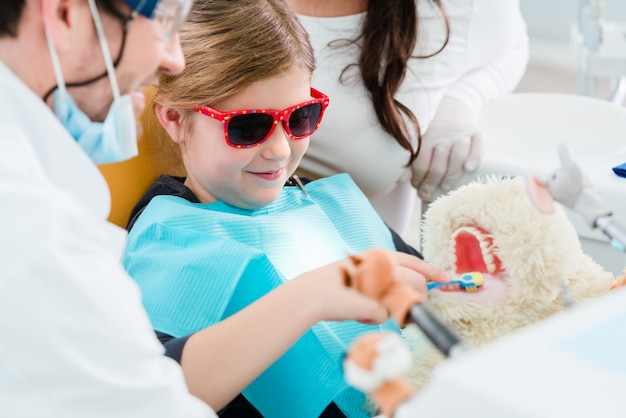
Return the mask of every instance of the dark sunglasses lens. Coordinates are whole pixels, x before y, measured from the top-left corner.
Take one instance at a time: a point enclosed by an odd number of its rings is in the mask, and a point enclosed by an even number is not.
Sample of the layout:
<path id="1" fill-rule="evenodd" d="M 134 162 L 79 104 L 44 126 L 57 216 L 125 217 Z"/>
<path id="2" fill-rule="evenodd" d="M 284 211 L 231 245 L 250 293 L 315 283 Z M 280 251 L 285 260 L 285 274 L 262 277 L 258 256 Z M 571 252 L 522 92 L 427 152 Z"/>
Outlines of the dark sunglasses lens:
<path id="1" fill-rule="evenodd" d="M 262 113 L 249 113 L 251 114 L 239 115 L 232 118 L 228 126 L 228 134 L 229 140 L 232 144 L 242 146 L 248 146 L 256 144 L 263 140 L 269 132 L 273 123 L 273 119 L 271 115 Z"/>
<path id="2" fill-rule="evenodd" d="M 289 121 L 289 128 L 293 136 L 298 137 L 303 137 L 312 134 L 321 117 L 322 105 L 318 103 L 314 103 L 302 107 L 292 112 Z"/>

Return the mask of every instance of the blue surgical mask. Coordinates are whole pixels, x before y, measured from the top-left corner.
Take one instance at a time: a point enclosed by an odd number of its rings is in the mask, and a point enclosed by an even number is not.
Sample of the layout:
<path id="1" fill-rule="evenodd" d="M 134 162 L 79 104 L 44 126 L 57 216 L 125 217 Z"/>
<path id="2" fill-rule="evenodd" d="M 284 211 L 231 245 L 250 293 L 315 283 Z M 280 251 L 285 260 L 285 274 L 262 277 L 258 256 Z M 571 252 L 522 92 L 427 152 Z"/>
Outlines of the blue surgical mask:
<path id="1" fill-rule="evenodd" d="M 104 122 L 94 122 L 76 105 L 66 88 L 57 53 L 47 26 L 45 30 L 58 88 L 54 95 L 54 111 L 61 122 L 81 147 L 96 164 L 112 163 L 126 160 L 138 155 L 137 142 L 137 134 L 135 122 L 135 116 L 130 95 L 121 96 L 108 46 L 97 9 L 94 0 L 89 1 L 113 94 L 113 101 Z"/>
<path id="2" fill-rule="evenodd" d="M 124 161 L 137 155 L 136 127 L 134 114 L 131 99 L 129 95 L 120 96 L 113 101 L 104 122 L 93 122 L 75 103 L 73 99 L 65 90 L 57 89 L 54 95 L 54 111 L 57 117 L 95 164 L 103 164 Z"/>

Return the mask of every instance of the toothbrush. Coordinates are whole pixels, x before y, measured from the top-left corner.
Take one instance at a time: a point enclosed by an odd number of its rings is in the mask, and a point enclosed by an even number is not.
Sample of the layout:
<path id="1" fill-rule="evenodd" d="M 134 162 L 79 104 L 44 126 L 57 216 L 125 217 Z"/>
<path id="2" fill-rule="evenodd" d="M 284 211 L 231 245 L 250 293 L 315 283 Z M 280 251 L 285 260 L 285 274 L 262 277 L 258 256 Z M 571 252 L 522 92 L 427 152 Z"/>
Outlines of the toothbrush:
<path id="1" fill-rule="evenodd" d="M 473 292 L 478 290 L 483 287 L 484 282 L 484 278 L 481 272 L 469 272 L 468 273 L 464 273 L 452 279 L 446 283 L 435 282 L 431 281 L 427 282 L 427 289 L 429 290 L 441 287 L 455 286 L 459 286 L 459 289 L 468 292 Z"/>

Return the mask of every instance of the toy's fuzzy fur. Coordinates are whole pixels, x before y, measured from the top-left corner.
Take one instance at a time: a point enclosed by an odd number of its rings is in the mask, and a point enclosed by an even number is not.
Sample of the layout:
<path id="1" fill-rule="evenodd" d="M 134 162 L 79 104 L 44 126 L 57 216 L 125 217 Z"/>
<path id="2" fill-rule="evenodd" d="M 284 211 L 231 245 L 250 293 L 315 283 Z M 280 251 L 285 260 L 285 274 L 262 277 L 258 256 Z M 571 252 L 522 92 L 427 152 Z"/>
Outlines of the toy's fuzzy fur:
<path id="1" fill-rule="evenodd" d="M 489 278 L 501 281 L 507 298 L 494 301 L 480 299 L 479 293 L 486 290 L 494 281 L 485 280 L 485 289 L 476 293 L 456 294 L 451 298 L 451 292 L 430 291 L 429 301 L 433 308 L 458 331 L 461 336 L 473 345 L 480 345 L 527 325 L 541 320 L 564 309 L 563 292 L 564 287 L 576 304 L 607 293 L 614 280 L 613 275 L 606 271 L 583 252 L 578 236 L 562 207 L 555 202 L 556 211 L 548 215 L 538 211 L 529 198 L 524 178 L 488 178 L 464 186 L 440 198 L 431 204 L 425 215 L 422 225 L 422 247 L 425 260 L 436 267 L 453 272 L 457 261 L 452 236 L 459 228 L 467 226 L 481 227 L 490 234 L 492 252 L 501 264 L 502 269 Z M 404 334 L 414 353 L 414 364 L 408 379 L 420 389 L 426 384 L 433 369 L 443 358 L 425 339 L 415 326 L 408 326 Z"/>

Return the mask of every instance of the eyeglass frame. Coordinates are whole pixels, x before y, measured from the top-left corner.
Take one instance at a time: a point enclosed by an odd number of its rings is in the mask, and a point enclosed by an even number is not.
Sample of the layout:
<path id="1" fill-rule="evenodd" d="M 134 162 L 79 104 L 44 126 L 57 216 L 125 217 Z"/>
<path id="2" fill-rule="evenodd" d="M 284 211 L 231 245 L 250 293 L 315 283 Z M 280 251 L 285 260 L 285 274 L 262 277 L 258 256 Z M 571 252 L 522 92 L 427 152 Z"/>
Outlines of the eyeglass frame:
<path id="1" fill-rule="evenodd" d="M 158 0 L 152 12 L 151 16 L 146 16 L 142 10 L 147 0 L 142 0 L 132 12 L 130 17 L 126 23 L 126 29 L 135 18 L 140 14 L 147 17 L 158 25 L 161 33 L 162 41 L 165 43 L 169 42 L 179 31 L 184 22 L 187 20 L 190 10 L 193 4 L 193 0 Z M 166 5 L 175 4 L 175 13 L 166 14 Z M 169 28 L 164 26 L 170 24 Z"/>
<path id="2" fill-rule="evenodd" d="M 313 99 L 294 105 L 282 110 L 266 109 L 258 109 L 236 110 L 223 112 L 206 105 L 194 107 L 192 110 L 221 122 L 224 128 L 224 136 L 226 143 L 230 146 L 238 149 L 255 147 L 265 142 L 271 136 L 279 122 L 282 122 L 283 128 L 288 137 L 293 140 L 299 140 L 310 136 L 316 132 L 323 118 L 325 111 L 329 104 L 329 97 L 315 88 L 311 87 L 310 94 Z M 272 116 L 273 122 L 268 132 L 262 140 L 249 145 L 240 145 L 232 143 L 229 138 L 228 127 L 231 120 L 237 116 L 257 113 L 262 113 Z M 293 112 L 301 108 L 313 104 L 320 104 L 321 108 L 319 118 L 314 128 L 307 135 L 299 136 L 293 135 L 289 126 L 289 119 Z"/>

